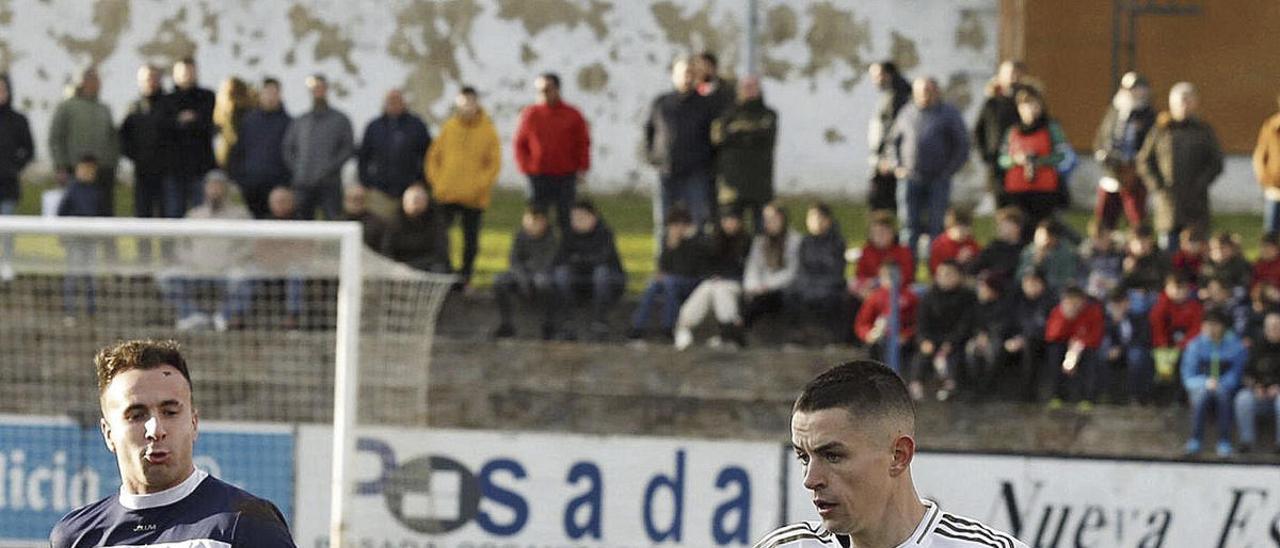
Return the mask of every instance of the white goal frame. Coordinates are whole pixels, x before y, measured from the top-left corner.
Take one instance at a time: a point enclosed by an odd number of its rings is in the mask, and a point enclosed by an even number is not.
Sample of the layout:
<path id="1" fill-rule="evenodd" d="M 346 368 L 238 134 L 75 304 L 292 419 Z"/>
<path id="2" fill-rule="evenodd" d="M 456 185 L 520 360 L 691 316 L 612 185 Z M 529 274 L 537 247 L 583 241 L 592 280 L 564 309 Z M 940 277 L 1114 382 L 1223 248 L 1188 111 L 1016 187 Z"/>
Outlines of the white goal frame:
<path id="1" fill-rule="evenodd" d="M 333 432 L 333 462 L 331 476 L 330 545 L 339 548 L 343 546 L 347 509 L 351 494 L 348 489 L 349 480 L 354 476 L 355 430 L 359 384 L 359 343 L 363 289 L 363 228 L 358 222 L 240 220 L 65 217 L 14 216 L 0 216 L 0 236 L 23 235 L 119 237 L 213 237 L 329 241 L 339 241 L 339 256 L 336 331 Z"/>

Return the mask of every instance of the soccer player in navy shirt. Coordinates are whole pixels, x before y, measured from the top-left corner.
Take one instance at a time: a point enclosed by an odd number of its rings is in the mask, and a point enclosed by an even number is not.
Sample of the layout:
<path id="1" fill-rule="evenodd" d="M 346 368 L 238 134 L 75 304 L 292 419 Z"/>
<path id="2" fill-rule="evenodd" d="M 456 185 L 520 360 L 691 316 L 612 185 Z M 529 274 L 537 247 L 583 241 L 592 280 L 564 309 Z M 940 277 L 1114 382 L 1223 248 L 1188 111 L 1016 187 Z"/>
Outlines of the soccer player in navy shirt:
<path id="1" fill-rule="evenodd" d="M 193 451 L 198 434 L 198 414 L 193 405 L 192 388 L 187 365 L 176 342 L 137 340 L 123 342 L 102 349 L 95 358 L 102 414 L 100 425 L 107 448 L 116 455 L 122 483 L 120 493 L 71 512 L 55 526 L 49 537 L 53 548 L 128 546 L 132 547 L 161 546 L 172 548 L 295 547 L 281 513 L 274 505 L 194 468 Z"/>

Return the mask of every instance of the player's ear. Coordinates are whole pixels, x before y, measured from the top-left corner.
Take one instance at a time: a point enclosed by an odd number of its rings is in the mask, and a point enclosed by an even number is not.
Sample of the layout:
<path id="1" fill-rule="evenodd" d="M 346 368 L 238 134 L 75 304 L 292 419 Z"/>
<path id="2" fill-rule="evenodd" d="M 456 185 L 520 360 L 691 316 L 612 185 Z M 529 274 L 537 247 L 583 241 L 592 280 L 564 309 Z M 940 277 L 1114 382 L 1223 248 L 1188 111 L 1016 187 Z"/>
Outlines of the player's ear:
<path id="1" fill-rule="evenodd" d="M 192 416 L 193 436 L 192 441 L 194 442 L 197 438 L 198 440 L 199 432 L 198 426 L 199 422 L 199 418 L 198 409 L 192 407 Z"/>
<path id="2" fill-rule="evenodd" d="M 111 439 L 111 428 L 107 420 L 104 417 L 100 419 L 100 430 L 103 436 L 104 442 L 108 449 L 114 454 L 115 450 L 114 445 Z"/>
<path id="3" fill-rule="evenodd" d="M 907 434 L 900 434 L 895 437 L 892 446 L 893 458 L 890 468 L 890 474 L 895 477 L 908 473 L 916 451 L 916 445 L 913 437 Z"/>

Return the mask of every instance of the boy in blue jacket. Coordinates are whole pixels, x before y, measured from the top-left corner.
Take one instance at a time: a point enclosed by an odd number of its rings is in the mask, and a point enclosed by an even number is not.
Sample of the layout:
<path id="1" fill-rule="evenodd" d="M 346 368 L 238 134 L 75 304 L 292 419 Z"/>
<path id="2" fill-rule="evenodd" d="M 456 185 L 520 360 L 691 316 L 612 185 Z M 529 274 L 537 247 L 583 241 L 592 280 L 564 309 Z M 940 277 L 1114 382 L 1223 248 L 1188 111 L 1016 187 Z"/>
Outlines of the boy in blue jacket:
<path id="1" fill-rule="evenodd" d="M 1231 455 L 1232 400 L 1241 383 L 1249 352 L 1239 337 L 1228 329 L 1229 320 L 1224 312 L 1218 309 L 1211 309 L 1205 314 L 1200 334 L 1187 345 L 1183 352 L 1181 362 L 1181 375 L 1192 409 L 1192 434 L 1186 445 L 1186 454 L 1193 455 L 1200 451 L 1209 409 L 1213 407 L 1217 420 L 1218 442 L 1216 448 L 1217 455 L 1224 458 Z"/>
<path id="2" fill-rule="evenodd" d="M 92 316 L 95 310 L 95 292 L 91 274 L 97 243 L 94 238 L 81 236 L 69 236 L 61 239 L 67 259 L 67 272 L 64 278 L 64 323 L 71 324 L 75 322 L 79 308 L 78 297 L 80 286 L 84 285 L 87 315 Z M 104 188 L 96 183 L 98 168 L 97 159 L 92 155 L 84 155 L 77 162 L 74 169 L 74 178 L 68 183 L 56 213 L 61 217 L 92 217 L 101 215 L 106 202 Z"/>

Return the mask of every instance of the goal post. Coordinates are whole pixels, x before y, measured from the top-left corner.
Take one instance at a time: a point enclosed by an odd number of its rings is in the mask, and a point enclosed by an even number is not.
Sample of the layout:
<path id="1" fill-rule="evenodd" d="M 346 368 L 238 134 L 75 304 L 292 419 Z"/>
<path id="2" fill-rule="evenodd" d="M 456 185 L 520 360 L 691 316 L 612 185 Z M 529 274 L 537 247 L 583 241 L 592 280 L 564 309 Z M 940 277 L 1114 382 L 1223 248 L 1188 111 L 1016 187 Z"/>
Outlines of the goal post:
<path id="1" fill-rule="evenodd" d="M 203 433 L 197 444 L 197 465 L 220 467 L 252 492 L 260 482 L 265 495 L 295 519 L 309 501 L 295 500 L 303 458 L 291 437 L 305 424 L 332 424 L 332 459 L 327 478 L 307 477 L 306 482 L 331 481 L 330 546 L 342 546 L 351 510 L 358 426 L 426 426 L 428 374 L 436 318 L 455 277 L 420 272 L 377 255 L 363 245 L 362 228 L 355 222 L 105 218 L 53 218 L 0 215 L 0 239 L 13 238 L 16 252 L 0 259 L 17 276 L 0 281 L 0 429 L 0 474 L 26 466 L 43 457 L 65 463 L 74 484 L 75 471 L 96 469 L 100 485 L 72 485 L 59 494 L 51 483 L 28 488 L 41 500 L 25 502 L 24 514 L 12 513 L 14 502 L 0 503 L 0 544 L 30 542 L 35 523 L 52 519 L 93 492 L 106 496 L 105 484 L 115 481 L 114 462 L 96 435 L 97 401 L 91 362 L 93 350 L 124 338 L 176 339 L 183 345 L 190 363 Z M 285 461 L 289 470 L 273 470 Z"/>

